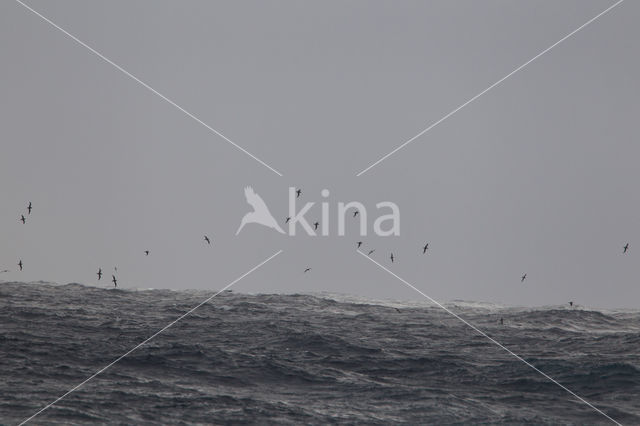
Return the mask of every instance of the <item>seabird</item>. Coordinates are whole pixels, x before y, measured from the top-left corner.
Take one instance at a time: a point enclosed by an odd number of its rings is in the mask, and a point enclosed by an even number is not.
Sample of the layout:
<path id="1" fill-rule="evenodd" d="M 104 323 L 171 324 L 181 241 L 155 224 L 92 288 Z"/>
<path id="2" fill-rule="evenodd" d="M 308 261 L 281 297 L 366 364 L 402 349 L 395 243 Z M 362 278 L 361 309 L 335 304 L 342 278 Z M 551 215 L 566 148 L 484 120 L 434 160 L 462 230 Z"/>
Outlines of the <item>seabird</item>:
<path id="1" fill-rule="evenodd" d="M 501 316 L 500 320 L 500 324 L 503 325 L 503 319 Z"/>
<path id="2" fill-rule="evenodd" d="M 117 288 L 117 280 L 115 276 L 116 275 L 112 275 L 112 281 L 114 285 L 115 288 Z"/>
<path id="3" fill-rule="evenodd" d="M 144 252 L 146 256 L 148 256 L 150 252 L 148 251 L 150 250 L 145 250 Z"/>
<path id="4" fill-rule="evenodd" d="M 314 230 L 317 230 L 319 225 L 319 222 L 316 221 L 314 224 Z"/>
<path id="5" fill-rule="evenodd" d="M 308 272 L 312 269 L 310 268 L 306 268 L 304 271 L 304 273 Z"/>
<path id="6" fill-rule="evenodd" d="M 18 265 L 21 272 L 23 269 L 23 264 L 21 258 L 18 263 Z"/>
<path id="7" fill-rule="evenodd" d="M 362 243 L 362 241 L 358 241 L 357 244 L 357 248 L 359 249 L 361 247 Z"/>
<path id="8" fill-rule="evenodd" d="M 393 264 L 394 260 L 394 256 L 393 253 L 391 253 L 390 258 L 390 259 Z"/>
<path id="9" fill-rule="evenodd" d="M 627 244 L 623 247 L 624 251 L 623 249 L 623 254 L 627 252 L 629 248 L 629 243 L 625 243 Z"/>
<path id="10" fill-rule="evenodd" d="M 291 218 L 292 217 L 287 217 L 285 221 L 285 224 L 289 223 L 289 222 Z"/>
<path id="11" fill-rule="evenodd" d="M 367 255 L 370 256 L 374 251 L 375 253 L 375 249 L 373 249 L 369 251 Z"/>
<path id="12" fill-rule="evenodd" d="M 395 309 L 399 314 L 401 312 L 400 309 L 396 308 Z"/>
<path id="13" fill-rule="evenodd" d="M 526 272 L 521 278 L 521 282 L 525 282 L 523 281 L 525 280 L 527 276 Z"/>
<path id="14" fill-rule="evenodd" d="M 206 234 L 204 237 L 204 240 L 210 245 L 211 243 L 209 238 Z"/>
<path id="15" fill-rule="evenodd" d="M 99 280 L 100 280 L 102 276 L 102 271 L 100 267 L 97 273 L 98 279 Z"/>
<path id="16" fill-rule="evenodd" d="M 573 302 L 571 301 L 570 300 L 569 304 L 572 308 L 573 305 Z"/>
<path id="17" fill-rule="evenodd" d="M 30 215 L 32 210 L 32 204 L 30 201 L 27 208 L 28 212 L 29 216 Z"/>
<path id="18" fill-rule="evenodd" d="M 429 245 L 429 243 L 426 243 L 424 247 L 423 248 L 423 254 L 425 254 L 428 249 Z"/>
<path id="19" fill-rule="evenodd" d="M 24 224 L 26 223 L 26 219 L 24 215 L 21 215 L 20 221 Z"/>
<path id="20" fill-rule="evenodd" d="M 301 189 L 297 189 L 296 192 L 297 195 L 296 198 L 300 198 L 298 197 L 300 196 L 302 192 Z"/>
<path id="21" fill-rule="evenodd" d="M 356 209 L 353 214 L 354 219 L 359 213 L 358 209 L 357 211 Z"/>

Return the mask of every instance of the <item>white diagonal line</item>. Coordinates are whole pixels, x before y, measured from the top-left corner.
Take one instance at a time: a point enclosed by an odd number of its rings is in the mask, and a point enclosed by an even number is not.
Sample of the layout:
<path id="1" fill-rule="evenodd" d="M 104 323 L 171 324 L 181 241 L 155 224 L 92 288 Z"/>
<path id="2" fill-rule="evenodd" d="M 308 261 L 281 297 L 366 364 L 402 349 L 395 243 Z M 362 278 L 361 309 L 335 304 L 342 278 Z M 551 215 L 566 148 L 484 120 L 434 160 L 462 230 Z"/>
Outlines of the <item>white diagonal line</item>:
<path id="1" fill-rule="evenodd" d="M 181 320 L 186 317 L 218 295 L 277 256 L 284 250 L 280 250 L 239 277 L 234 280 L 223 288 L 164 327 L 104 367 L 99 370 L 89 377 L 53 401 L 42 408 L 31 416 L 20 423 L 22 425 L 28 422 L 82 386 L 112 366 L 168 329 Z"/>
<path id="2" fill-rule="evenodd" d="M 458 315 L 405 280 L 378 262 L 359 250 L 357 250 L 358 253 L 408 286 L 459 320 L 510 354 L 530 367 L 537 372 L 572 395 L 576 398 L 590 407 L 617 425 L 622 425 L 602 411 L 548 375 L 497 341 L 481 330 Z"/>
<path id="3" fill-rule="evenodd" d="M 267 164 L 244 148 L 240 146 L 193 114 L 170 99 L 117 64 L 82 41 L 41 14 L 20 0 L 14 0 L 18 3 L 78 43 L 135 81 L 176 108 L 197 122 L 229 143 L 278 175 L 283 176 L 279 171 Z"/>
<path id="4" fill-rule="evenodd" d="M 400 145 L 396 148 L 360 172 L 355 176 L 360 176 L 395 153 L 409 144 L 459 111 L 492 89 L 516 73 L 524 68 L 537 59 L 593 22 L 623 2 L 625 0 L 618 0 L 618 1 L 576 29 L 532 58 L 515 69 L 511 72 L 494 83 L 447 114 L 446 115 L 430 125 L 419 133 Z"/>

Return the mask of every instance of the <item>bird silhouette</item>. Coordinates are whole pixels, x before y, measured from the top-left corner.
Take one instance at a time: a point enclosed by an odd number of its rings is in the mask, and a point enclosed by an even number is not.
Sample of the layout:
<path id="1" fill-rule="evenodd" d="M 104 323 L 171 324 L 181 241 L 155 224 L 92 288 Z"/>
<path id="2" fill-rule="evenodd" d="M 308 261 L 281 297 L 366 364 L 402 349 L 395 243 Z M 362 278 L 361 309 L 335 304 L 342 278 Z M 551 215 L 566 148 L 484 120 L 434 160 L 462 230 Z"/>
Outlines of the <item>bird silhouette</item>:
<path id="1" fill-rule="evenodd" d="M 500 323 L 502 326 L 504 322 L 502 316 L 500 319 Z"/>
<path id="2" fill-rule="evenodd" d="M 206 235 L 205 234 L 204 239 L 210 246 L 211 242 L 208 236 Z"/>
<path id="3" fill-rule="evenodd" d="M 29 216 L 30 215 L 32 210 L 32 204 L 30 201 L 27 208 L 28 212 Z"/>
<path id="4" fill-rule="evenodd" d="M 21 215 L 20 221 L 24 224 L 26 223 L 26 219 L 24 215 Z"/>
<path id="5" fill-rule="evenodd" d="M 374 251 L 375 253 L 375 249 L 373 249 L 369 251 L 367 255 L 370 256 Z"/>
<path id="6" fill-rule="evenodd" d="M 353 214 L 354 219 L 359 213 L 358 209 L 357 211 L 356 209 Z"/>
<path id="7" fill-rule="evenodd" d="M 21 272 L 23 269 L 23 263 L 21 259 L 20 259 L 18 263 L 18 265 Z"/>
<path id="8" fill-rule="evenodd" d="M 526 272 L 521 278 L 521 282 L 525 282 L 523 281 L 525 280 L 527 276 Z"/>
<path id="9" fill-rule="evenodd" d="M 144 252 L 146 256 L 148 256 L 150 252 L 149 250 L 145 250 Z"/>
<path id="10" fill-rule="evenodd" d="M 102 271 L 100 267 L 97 273 L 98 279 L 99 280 L 100 280 L 102 276 Z"/>
<path id="11" fill-rule="evenodd" d="M 359 249 L 361 247 L 362 243 L 362 241 L 358 241 L 357 244 L 357 248 Z"/>
<path id="12" fill-rule="evenodd" d="M 314 230 L 317 230 L 319 225 L 319 222 L 316 221 L 314 224 Z"/>
<path id="13" fill-rule="evenodd" d="M 296 194 L 296 198 L 299 198 L 302 193 L 301 189 L 297 189 L 296 192 L 297 196 Z"/>
<path id="14" fill-rule="evenodd" d="M 629 243 L 625 243 L 627 244 L 623 247 L 623 255 L 625 252 L 626 254 L 629 248 Z"/>
<path id="15" fill-rule="evenodd" d="M 287 217 L 285 221 L 285 224 L 289 223 L 289 222 L 291 218 L 292 217 Z"/>
<path id="16" fill-rule="evenodd" d="M 267 206 L 261 197 L 250 187 L 245 187 L 245 196 L 247 203 L 251 205 L 254 211 L 248 213 L 243 217 L 240 225 L 236 233 L 237 236 L 246 223 L 257 223 L 268 227 L 274 229 L 283 234 L 285 233 L 271 214 Z"/>
<path id="17" fill-rule="evenodd" d="M 390 258 L 391 262 L 394 263 L 394 257 L 393 253 L 391 253 Z"/>
<path id="18" fill-rule="evenodd" d="M 573 305 L 573 303 L 571 300 L 569 303 L 570 307 L 574 306 Z"/>
<path id="19" fill-rule="evenodd" d="M 429 243 L 426 243 L 424 247 L 423 248 L 423 254 L 425 254 L 428 249 L 429 245 Z"/>
<path id="20" fill-rule="evenodd" d="M 112 281 L 114 285 L 115 288 L 117 288 L 117 280 L 115 276 L 116 275 L 112 275 Z"/>
<path id="21" fill-rule="evenodd" d="M 304 273 L 306 273 L 310 271 L 312 269 L 310 268 L 306 268 L 304 271 Z"/>

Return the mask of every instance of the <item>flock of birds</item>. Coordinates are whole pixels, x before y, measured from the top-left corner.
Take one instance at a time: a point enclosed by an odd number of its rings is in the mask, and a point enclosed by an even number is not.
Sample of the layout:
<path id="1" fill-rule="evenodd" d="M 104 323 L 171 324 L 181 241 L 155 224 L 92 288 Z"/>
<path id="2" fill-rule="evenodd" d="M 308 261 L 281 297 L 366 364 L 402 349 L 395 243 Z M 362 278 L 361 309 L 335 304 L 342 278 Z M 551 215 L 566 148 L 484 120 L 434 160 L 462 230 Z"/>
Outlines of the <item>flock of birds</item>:
<path id="1" fill-rule="evenodd" d="M 114 271 L 111 281 L 116 289 L 119 286 L 117 285 L 118 281 L 115 274 L 118 270 L 117 267 L 114 267 Z M 33 205 L 31 201 L 27 204 L 27 216 L 31 215 L 33 209 Z M 101 266 L 96 273 L 98 281 L 102 280 L 103 272 Z M 24 267 L 23 259 L 19 259 L 17 264 L 19 271 L 23 271 Z M 21 214 L 19 220 L 25 226 L 27 222 L 27 217 L 23 214 Z M 204 241 L 209 245 L 211 245 L 211 239 L 206 235 L 204 235 Z M 143 252 L 145 256 L 149 256 L 151 250 L 144 250 Z M 5 273 L 12 272 L 8 268 L 0 271 L 0 273 Z"/>
<path id="2" fill-rule="evenodd" d="M 31 200 L 26 207 L 27 216 L 21 213 L 19 220 L 23 225 L 26 225 L 28 217 L 32 214 L 33 206 Z M 117 288 L 117 276 L 116 278 L 117 267 L 114 267 L 114 271 L 111 282 L 112 282 L 115 288 Z M 19 259 L 17 264 L 19 271 L 23 271 L 24 265 L 22 259 Z M 427 242 L 422 248 L 422 255 L 426 254 L 429 249 L 429 243 Z M 99 268 L 96 274 L 99 282 L 101 280 L 103 275 L 102 268 Z M 630 248 L 630 244 L 626 243 L 622 248 L 622 253 L 626 254 Z M 396 257 L 393 252 L 390 252 L 389 258 L 392 264 L 396 261 Z M 203 240 L 209 245 L 211 245 L 211 239 L 205 234 Z M 363 241 L 357 241 L 356 248 L 358 251 L 363 245 Z M 524 273 L 520 278 L 521 283 L 524 283 L 527 277 L 527 273 Z M 302 189 L 296 189 L 296 198 L 299 198 L 302 194 Z M 376 250 L 370 248 L 367 252 L 367 256 L 371 256 Z M 312 268 L 307 266 L 302 273 L 306 273 L 311 272 Z M 313 225 L 315 230 L 317 230 L 320 224 L 317 220 Z M 359 211 L 355 210 L 353 213 L 353 218 L 355 218 L 359 215 Z M 144 250 L 143 252 L 145 256 L 149 256 L 151 250 Z M 284 224 L 289 224 L 291 217 L 286 217 Z M 12 272 L 9 269 L 0 270 L 0 273 Z M 573 302 L 571 300 L 568 305 L 573 306 Z M 500 321 L 501 325 L 503 322 L 502 317 Z"/>

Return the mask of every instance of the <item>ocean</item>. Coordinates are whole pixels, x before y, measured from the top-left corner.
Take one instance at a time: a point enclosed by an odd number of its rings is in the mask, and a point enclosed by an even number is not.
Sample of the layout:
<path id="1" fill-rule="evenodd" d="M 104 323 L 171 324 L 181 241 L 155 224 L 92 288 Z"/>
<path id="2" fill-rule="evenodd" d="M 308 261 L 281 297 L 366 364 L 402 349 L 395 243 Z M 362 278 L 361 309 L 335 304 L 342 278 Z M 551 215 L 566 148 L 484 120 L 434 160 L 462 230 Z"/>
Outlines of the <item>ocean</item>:
<path id="1" fill-rule="evenodd" d="M 371 424 L 612 424 L 611 421 L 438 307 L 427 304 L 369 300 L 358 297 L 324 294 L 247 294 L 224 292 L 30 421 L 30 424 Z M 18 424 L 213 294 L 205 291 L 121 290 L 66 284 L 0 282 L 0 424 Z M 622 424 L 640 424 L 640 311 L 599 310 L 565 306 L 519 308 L 468 302 L 451 302 L 447 307 Z"/>

